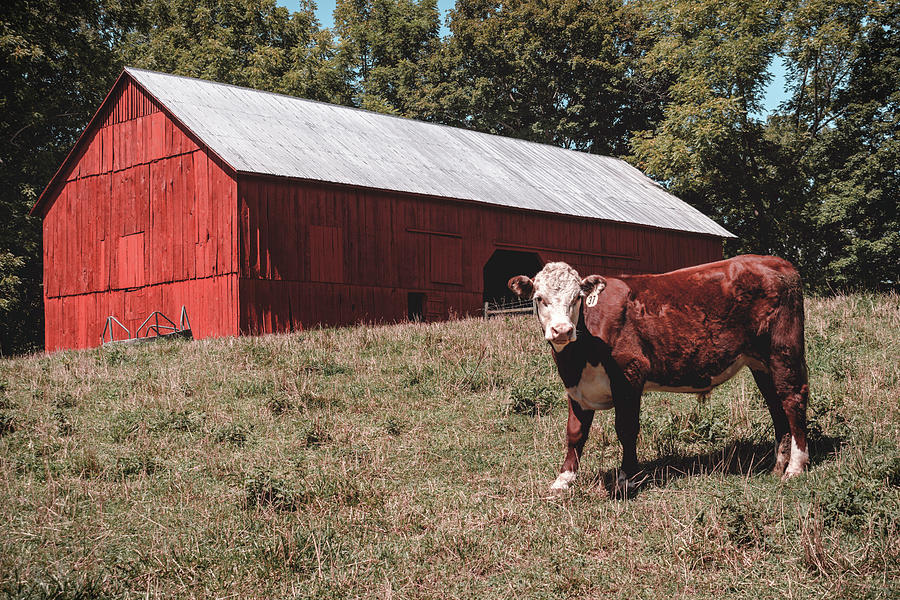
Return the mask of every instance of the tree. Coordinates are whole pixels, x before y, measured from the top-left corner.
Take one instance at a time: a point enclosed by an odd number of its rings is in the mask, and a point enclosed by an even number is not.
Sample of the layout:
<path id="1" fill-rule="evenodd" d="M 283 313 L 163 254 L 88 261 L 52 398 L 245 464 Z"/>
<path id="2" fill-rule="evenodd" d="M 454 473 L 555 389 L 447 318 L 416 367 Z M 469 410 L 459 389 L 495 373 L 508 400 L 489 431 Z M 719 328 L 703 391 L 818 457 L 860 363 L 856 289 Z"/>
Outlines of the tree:
<path id="1" fill-rule="evenodd" d="M 740 237 L 728 247 L 730 252 L 773 252 L 791 257 L 793 249 L 784 244 L 787 222 L 796 208 L 795 199 L 781 194 L 786 187 L 778 162 L 779 152 L 773 139 L 765 135 L 764 125 L 758 116 L 764 89 L 769 79 L 768 66 L 780 47 L 779 26 L 784 3 L 780 0 L 747 0 L 722 4 L 713 0 L 665 2 L 650 0 L 637 6 L 646 12 L 647 25 L 640 34 L 653 40 L 652 49 L 643 57 L 641 69 L 647 72 L 647 78 L 671 82 L 666 89 L 662 119 L 655 128 L 642 131 L 632 139 L 633 161 L 675 193 L 713 217 Z"/>
<path id="2" fill-rule="evenodd" d="M 338 0 L 334 15 L 338 49 L 335 65 L 352 90 L 352 104 L 380 112 L 408 115 L 416 115 L 415 100 L 423 87 L 427 85 L 423 78 L 425 65 L 440 46 L 439 33 L 440 20 L 436 0 Z"/>
<path id="3" fill-rule="evenodd" d="M 809 210 L 818 231 L 815 257 L 822 257 L 817 273 L 823 282 L 832 287 L 896 288 L 900 283 L 900 1 L 889 0 L 880 2 L 850 3 L 857 13 L 842 28 L 854 35 L 843 37 L 837 49 L 833 45 L 821 45 L 816 55 L 843 50 L 845 69 L 826 68 L 825 76 L 838 72 L 847 84 L 840 87 L 822 75 L 818 64 L 805 69 L 793 103 L 796 113 L 805 120 L 807 132 L 815 136 L 805 165 L 812 185 Z M 796 60 L 798 73 L 805 61 Z M 861 3 L 866 14 L 858 14 Z"/>
<path id="4" fill-rule="evenodd" d="M 119 32 L 131 25 L 134 6 L 127 1 L 114 3 L 101 0 L 49 0 L 38 3 L 21 0 L 10 0 L 0 5 L 0 91 L 0 189 L 0 353 L 21 352 L 40 347 L 42 315 L 40 240 L 40 221 L 28 215 L 30 209 L 102 99 L 122 65 L 113 48 Z"/>
<path id="5" fill-rule="evenodd" d="M 326 101 L 348 102 L 350 90 L 330 63 L 335 51 L 329 30 L 321 30 L 314 13 L 315 5 L 311 0 L 302 0 L 299 12 L 291 13 L 271 0 L 149 0 L 143 11 L 142 24 L 123 38 L 121 51 L 125 61 L 134 66 Z"/>
<path id="6" fill-rule="evenodd" d="M 624 154 L 630 132 L 648 119 L 635 88 L 629 87 L 629 52 L 635 39 L 633 23 L 620 0 L 569 0 L 548 3 L 535 0 L 458 0 L 450 15 L 451 37 L 444 42 L 441 55 L 432 61 L 430 85 L 421 96 L 419 111 L 426 117 L 487 132 L 605 154 Z"/>

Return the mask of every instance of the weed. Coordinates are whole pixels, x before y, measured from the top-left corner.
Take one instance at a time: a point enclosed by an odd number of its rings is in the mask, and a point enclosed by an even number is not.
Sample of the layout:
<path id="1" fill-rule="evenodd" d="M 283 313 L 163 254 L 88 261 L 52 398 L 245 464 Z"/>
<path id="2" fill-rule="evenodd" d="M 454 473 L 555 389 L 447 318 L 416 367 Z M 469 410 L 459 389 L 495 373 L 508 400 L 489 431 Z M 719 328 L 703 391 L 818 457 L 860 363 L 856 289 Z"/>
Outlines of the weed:
<path id="1" fill-rule="evenodd" d="M 130 354 L 123 346 L 102 346 L 95 351 L 96 360 L 98 365 L 103 366 L 118 366 L 128 364 L 133 362 Z"/>
<path id="2" fill-rule="evenodd" d="M 161 468 L 162 464 L 161 460 L 145 450 L 134 452 L 118 458 L 116 464 L 116 469 L 117 475 L 125 478 L 129 478 L 141 475 L 146 476 L 152 475 Z"/>
<path id="3" fill-rule="evenodd" d="M 57 422 L 57 431 L 59 436 L 66 437 L 71 436 L 74 430 L 74 426 L 72 422 L 69 418 L 68 413 L 60 410 L 53 412 Z"/>
<path id="4" fill-rule="evenodd" d="M 269 411 L 270 411 L 275 415 L 281 415 L 296 408 L 290 397 L 282 393 L 276 393 L 266 401 L 266 405 Z"/>
<path id="5" fill-rule="evenodd" d="M 108 422 L 108 434 L 111 441 L 117 443 L 121 443 L 130 439 L 138 433 L 144 424 L 147 415 L 142 411 L 138 410 L 123 410 L 112 415 Z"/>
<path id="6" fill-rule="evenodd" d="M 148 424 L 148 430 L 155 433 L 168 432 L 194 432 L 200 430 L 203 426 L 206 420 L 205 415 L 188 409 L 182 409 L 184 410 L 160 412 Z"/>
<path id="7" fill-rule="evenodd" d="M 16 431 L 15 421 L 14 423 L 13 415 L 5 412 L 0 412 L 0 436 L 2 436 L 13 433 Z"/>
<path id="8" fill-rule="evenodd" d="M 53 402 L 54 406 L 59 409 L 70 409 L 76 406 L 77 402 L 74 396 L 69 391 L 59 391 L 55 396 Z"/>
<path id="9" fill-rule="evenodd" d="M 398 375 L 398 382 L 401 387 L 427 393 L 433 393 L 434 387 L 436 383 L 436 372 L 432 366 L 429 365 L 413 364 L 411 365 L 406 365 L 399 370 Z"/>
<path id="10" fill-rule="evenodd" d="M 234 382 L 232 392 L 233 396 L 238 399 L 245 399 L 268 398 L 274 394 L 276 387 L 274 383 L 270 381 L 254 379 L 242 379 Z"/>
<path id="11" fill-rule="evenodd" d="M 231 422 L 219 428 L 215 435 L 215 441 L 222 443 L 228 443 L 238 447 L 243 447 L 247 442 L 252 431 L 252 426 L 247 426 Z"/>
<path id="12" fill-rule="evenodd" d="M 337 375 L 347 375 L 353 372 L 351 368 L 347 366 L 331 360 L 319 360 L 303 366 L 301 370 L 306 373 L 315 374 L 319 374 L 325 377 L 333 377 Z"/>
<path id="13" fill-rule="evenodd" d="M 304 501 L 301 493 L 292 489 L 283 481 L 274 478 L 266 474 L 259 474 L 247 479 L 244 483 L 244 492 L 245 504 L 247 508 L 270 507 L 280 511 L 296 511 Z"/>
<path id="14" fill-rule="evenodd" d="M 398 418 L 391 416 L 386 419 L 384 423 L 384 427 L 387 434 L 395 437 L 401 435 L 406 428 L 406 424 Z"/>
<path id="15" fill-rule="evenodd" d="M 559 390 L 551 386 L 530 382 L 523 385 L 515 386 L 510 392 L 508 408 L 512 413 L 529 415 L 534 416 L 550 412 L 555 407 L 561 404 L 559 400 L 560 394 Z"/>
<path id="16" fill-rule="evenodd" d="M 747 502 L 746 498 L 739 499 L 732 497 L 726 497 L 719 506 L 719 519 L 729 539 L 735 544 L 742 547 L 746 547 L 760 544 L 764 536 L 761 526 L 758 521 L 760 512 L 758 508 Z"/>
<path id="17" fill-rule="evenodd" d="M 328 443 L 332 441 L 332 437 L 327 426 L 317 421 L 317 422 L 312 423 L 305 429 L 301 435 L 301 438 L 305 446 L 310 447 L 320 446 Z"/>

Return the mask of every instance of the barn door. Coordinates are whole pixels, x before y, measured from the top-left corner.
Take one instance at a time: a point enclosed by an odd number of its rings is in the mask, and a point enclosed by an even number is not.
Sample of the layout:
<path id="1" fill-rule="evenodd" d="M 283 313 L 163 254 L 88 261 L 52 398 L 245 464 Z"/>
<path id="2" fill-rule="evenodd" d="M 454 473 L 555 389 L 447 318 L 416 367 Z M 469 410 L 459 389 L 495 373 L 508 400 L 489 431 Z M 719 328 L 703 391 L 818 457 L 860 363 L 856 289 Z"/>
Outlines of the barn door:
<path id="1" fill-rule="evenodd" d="M 446 300 L 444 294 L 432 292 L 428 294 L 425 303 L 425 320 L 429 322 L 443 320 L 446 316 Z"/>
<path id="2" fill-rule="evenodd" d="M 421 292 L 409 292 L 407 295 L 407 317 L 409 321 L 418 322 L 425 320 L 425 294 Z"/>
<path id="3" fill-rule="evenodd" d="M 543 262 L 538 254 L 533 252 L 498 249 L 492 255 L 483 268 L 483 301 L 498 304 L 502 304 L 516 301 L 517 297 L 508 289 L 507 284 L 510 278 L 519 275 L 525 275 L 532 277 L 543 268 Z"/>

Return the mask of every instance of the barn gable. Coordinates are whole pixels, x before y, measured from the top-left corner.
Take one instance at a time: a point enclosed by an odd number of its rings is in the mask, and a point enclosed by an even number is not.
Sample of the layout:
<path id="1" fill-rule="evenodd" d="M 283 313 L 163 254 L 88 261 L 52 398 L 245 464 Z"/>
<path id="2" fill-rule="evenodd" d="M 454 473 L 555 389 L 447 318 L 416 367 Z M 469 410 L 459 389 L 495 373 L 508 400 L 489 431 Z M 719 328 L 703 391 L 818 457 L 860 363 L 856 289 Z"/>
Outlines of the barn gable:
<path id="1" fill-rule="evenodd" d="M 45 344 L 48 349 L 67 346 L 77 339 L 79 346 L 96 344 L 100 338 L 99 324 L 112 314 L 134 332 L 149 313 L 162 308 L 174 288 L 192 282 L 189 303 L 195 316 L 202 313 L 202 297 L 237 292 L 236 261 L 232 244 L 237 183 L 218 159 L 195 142 L 155 101 L 126 76 L 119 79 L 32 211 L 43 214 L 45 316 L 47 321 Z M 203 334 L 237 333 L 236 317 L 196 318 Z"/>

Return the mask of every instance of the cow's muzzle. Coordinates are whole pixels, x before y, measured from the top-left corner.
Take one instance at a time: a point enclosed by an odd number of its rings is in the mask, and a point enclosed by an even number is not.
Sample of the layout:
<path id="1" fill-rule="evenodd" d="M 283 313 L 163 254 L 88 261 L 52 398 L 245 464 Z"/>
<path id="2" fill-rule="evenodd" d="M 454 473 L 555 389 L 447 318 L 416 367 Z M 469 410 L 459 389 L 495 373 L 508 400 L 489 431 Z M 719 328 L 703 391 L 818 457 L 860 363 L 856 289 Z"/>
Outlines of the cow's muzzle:
<path id="1" fill-rule="evenodd" d="M 545 333 L 545 338 L 550 342 L 556 345 L 564 345 L 576 339 L 575 330 L 572 324 L 568 323 L 560 323 L 549 326 Z"/>

